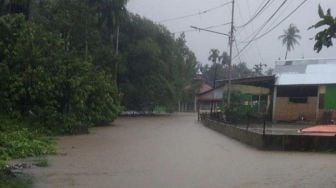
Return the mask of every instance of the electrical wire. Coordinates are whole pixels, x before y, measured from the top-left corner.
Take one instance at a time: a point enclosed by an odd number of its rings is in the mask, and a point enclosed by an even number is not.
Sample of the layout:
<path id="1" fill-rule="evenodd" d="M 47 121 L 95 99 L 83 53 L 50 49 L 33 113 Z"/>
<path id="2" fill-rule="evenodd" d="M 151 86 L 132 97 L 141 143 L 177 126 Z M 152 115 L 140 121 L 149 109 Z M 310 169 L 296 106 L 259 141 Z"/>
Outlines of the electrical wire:
<path id="1" fill-rule="evenodd" d="M 254 21 L 267 7 L 268 4 L 269 6 L 269 2 L 270 3 L 274 0 L 267 0 L 265 4 L 262 6 L 260 10 L 256 12 L 254 16 L 251 18 L 244 24 L 237 26 L 235 27 L 238 28 L 242 28 L 248 25 Z"/>
<path id="2" fill-rule="evenodd" d="M 240 58 L 240 52 L 238 47 L 237 42 L 238 41 L 234 40 L 236 49 L 238 54 L 239 54 L 238 56 L 240 64 L 241 62 L 242 64 L 241 56 Z"/>
<path id="3" fill-rule="evenodd" d="M 255 43 L 256 48 L 253 49 L 255 49 L 257 53 L 255 54 L 258 54 L 259 58 L 260 61 L 263 62 L 264 62 L 264 60 L 261 54 L 259 46 L 258 41 Z M 247 4 L 249 16 L 251 16 L 251 13 L 249 1 L 246 2 Z M 255 30 L 255 26 L 252 22 L 252 29 Z"/>
<path id="4" fill-rule="evenodd" d="M 255 34 L 251 40 L 244 46 L 240 52 L 240 53 L 237 54 L 234 58 L 234 59 L 238 57 L 240 54 L 241 53 L 250 45 L 262 30 L 273 18 L 280 10 L 285 4 L 288 0 L 284 0 L 281 4 L 276 10 L 266 21 L 256 33 L 255 31 Z"/>
<path id="5" fill-rule="evenodd" d="M 305 4 L 303 3 L 305 3 L 309 0 L 305 0 L 303 1 L 291 12 L 277 24 L 273 27 L 264 33 L 252 40 L 254 41 L 259 39 L 265 36 L 271 32 L 275 29 L 285 21 L 292 15 L 302 6 Z"/>
<path id="6" fill-rule="evenodd" d="M 205 29 L 209 29 L 216 28 L 223 26 L 230 25 L 231 23 L 232 22 L 227 22 L 227 23 L 216 25 L 211 26 L 207 27 L 203 28 Z"/>
<path id="7" fill-rule="evenodd" d="M 202 29 L 209 29 L 216 28 L 228 25 L 232 24 L 230 23 L 232 22 L 227 22 L 229 23 L 226 23 L 215 25 L 210 26 L 206 27 L 202 27 Z M 191 32 L 195 32 L 200 30 L 191 29 L 193 30 L 188 29 L 190 30 L 185 30 L 176 32 L 172 32 L 175 34 L 176 33 L 181 33 L 186 32 L 184 33 Z"/>
<path id="8" fill-rule="evenodd" d="M 168 22 L 179 20 L 191 17 L 197 16 L 208 13 L 210 12 L 226 6 L 227 5 L 231 4 L 233 2 L 227 2 L 225 3 L 220 5 L 206 10 L 201 11 L 197 13 L 190 14 L 182 16 L 171 18 L 166 19 L 159 21 L 159 23 L 163 23 Z"/>
<path id="9" fill-rule="evenodd" d="M 238 12 L 241 19 L 244 20 L 245 18 L 243 16 L 241 9 L 239 5 L 239 3 L 237 3 Z M 248 60 L 252 60 L 251 56 L 247 53 L 243 54 L 246 56 Z M 250 9 L 249 6 L 248 1 L 246 1 L 249 13 L 249 16 L 247 17 L 251 17 Z M 244 32 L 245 35 L 248 32 L 245 30 L 237 30 L 237 33 L 235 34 L 241 33 L 239 32 Z M 236 45 L 237 53 L 239 52 L 237 43 L 236 38 L 236 36 L 235 37 L 235 41 Z M 255 10 L 259 10 L 259 8 L 261 8 L 264 3 L 263 3 Z M 239 57 L 239 58 L 241 62 L 241 57 Z M 253 23 L 252 24 L 253 26 Z M 254 31 L 254 28 L 253 29 Z"/>

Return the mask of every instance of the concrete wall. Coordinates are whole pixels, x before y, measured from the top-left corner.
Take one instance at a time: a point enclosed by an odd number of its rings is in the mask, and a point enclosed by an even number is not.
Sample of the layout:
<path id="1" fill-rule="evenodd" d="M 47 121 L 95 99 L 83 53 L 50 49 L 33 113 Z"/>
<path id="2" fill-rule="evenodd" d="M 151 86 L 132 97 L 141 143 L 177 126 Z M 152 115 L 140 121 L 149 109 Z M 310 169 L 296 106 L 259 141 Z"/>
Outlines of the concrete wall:
<path id="1" fill-rule="evenodd" d="M 306 118 L 304 119 L 310 121 L 316 121 L 316 117 L 317 97 L 308 97 L 308 102 L 306 103 L 294 103 L 290 102 L 288 97 L 277 97 L 276 103 L 275 116 L 275 120 L 280 121 L 294 121 L 299 120 L 300 115 L 302 115 Z"/>
<path id="2" fill-rule="evenodd" d="M 292 151 L 336 151 L 336 136 L 322 136 L 300 135 L 263 135 L 258 133 L 252 132 L 219 122 L 208 119 L 204 118 L 206 119 L 202 119 L 202 123 L 206 126 L 227 136 L 237 140 L 253 147 L 263 150 L 269 150 Z"/>
<path id="3" fill-rule="evenodd" d="M 245 130 L 237 128 L 233 126 L 218 122 L 208 119 L 203 119 L 202 122 L 204 125 L 225 135 L 229 137 L 234 139 L 239 140 L 239 141 L 257 148 L 260 149 L 264 148 L 263 143 L 263 139 L 260 135 L 253 132 L 249 132 Z"/>

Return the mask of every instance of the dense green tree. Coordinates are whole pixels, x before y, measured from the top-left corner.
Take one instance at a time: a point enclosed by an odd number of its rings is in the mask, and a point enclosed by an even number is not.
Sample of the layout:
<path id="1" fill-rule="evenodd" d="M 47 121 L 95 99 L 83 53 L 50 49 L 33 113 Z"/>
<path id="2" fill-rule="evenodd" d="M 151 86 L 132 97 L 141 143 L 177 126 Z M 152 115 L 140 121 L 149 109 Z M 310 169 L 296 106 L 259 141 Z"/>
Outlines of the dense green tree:
<path id="1" fill-rule="evenodd" d="M 314 50 L 318 52 L 320 52 L 324 46 L 328 48 L 333 45 L 333 44 L 332 40 L 336 38 L 336 17 L 334 17 L 331 15 L 331 11 L 332 10 L 328 9 L 325 14 L 321 6 L 319 4 L 318 12 L 319 16 L 321 19 L 321 20 L 312 26 L 311 25 L 310 29 L 314 28 L 316 29 L 321 27 L 325 27 L 324 29 L 316 34 L 315 39 L 316 42 L 314 46 Z"/>
<path id="2" fill-rule="evenodd" d="M 91 61 L 79 57 L 63 48 L 65 42 L 59 36 L 49 32 L 40 26 L 30 22 L 25 21 L 24 17 L 20 15 L 13 15 L 0 17 L 0 45 L 1 49 L 0 70 L 2 76 L 0 89 L 1 101 L 1 112 L 17 117 L 30 118 L 43 124 L 51 128 L 58 125 L 62 131 L 68 131 L 75 124 L 87 124 L 96 123 L 100 121 L 113 120 L 119 112 L 119 98 L 116 91 L 115 86 L 104 72 L 96 71 Z M 64 125 L 70 127 L 61 127 Z M 104 106 L 101 101 L 104 101 Z"/>
<path id="3" fill-rule="evenodd" d="M 267 65 L 268 64 L 264 64 L 260 63 L 259 64 L 255 64 L 253 67 L 254 73 L 255 71 L 256 76 L 263 76 L 264 74 L 264 66 L 266 69 Z"/>
<path id="4" fill-rule="evenodd" d="M 121 36 L 120 51 L 123 58 L 121 75 L 119 77 L 120 89 L 124 96 L 123 103 L 128 109 L 143 110 L 141 109 L 150 110 L 157 106 L 163 106 L 170 110 L 176 109 L 177 102 L 182 96 L 183 88 L 190 83 L 196 71 L 196 60 L 195 56 L 187 47 L 185 41 L 185 36 L 182 34 L 179 38 L 175 39 L 167 29 L 160 25 L 156 25 L 151 21 L 130 13 L 128 23 L 121 24 Z"/>
<path id="5" fill-rule="evenodd" d="M 173 112 L 178 102 L 184 95 L 184 88 L 191 82 L 196 71 L 196 57 L 187 47 L 184 34 L 176 38 L 163 26 L 141 17 L 127 12 L 125 8 L 126 0 L 118 0 L 97 1 L 89 0 L 61 0 L 23 1 L 19 3 L 30 3 L 26 8 L 16 12 L 5 8 L 9 5 L 7 1 L 0 1 L 1 14 L 0 21 L 0 91 L 1 113 L 25 119 L 30 119 L 49 128 L 65 131 L 71 131 L 74 125 L 86 125 L 110 121 L 116 118 L 120 110 L 120 99 L 126 109 L 139 110 L 152 110 L 159 105 Z M 119 91 L 116 84 L 120 86 Z"/>
<path id="6" fill-rule="evenodd" d="M 285 59 L 287 59 L 288 52 L 294 49 L 294 45 L 299 44 L 298 39 L 301 39 L 301 37 L 298 33 L 301 31 L 293 24 L 290 24 L 289 28 L 286 30 L 284 30 L 284 34 L 279 36 L 279 39 L 281 39 L 283 44 L 284 45 L 286 46 L 286 50 Z"/>

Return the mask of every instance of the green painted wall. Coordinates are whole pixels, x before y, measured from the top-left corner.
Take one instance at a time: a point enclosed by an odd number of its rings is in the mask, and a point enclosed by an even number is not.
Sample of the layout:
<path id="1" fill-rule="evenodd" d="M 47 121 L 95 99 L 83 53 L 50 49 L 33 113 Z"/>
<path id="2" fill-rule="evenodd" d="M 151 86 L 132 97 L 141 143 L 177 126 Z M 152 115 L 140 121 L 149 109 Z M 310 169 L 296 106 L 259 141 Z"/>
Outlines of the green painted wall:
<path id="1" fill-rule="evenodd" d="M 331 85 L 326 87 L 325 102 L 325 109 L 336 109 L 336 85 Z"/>

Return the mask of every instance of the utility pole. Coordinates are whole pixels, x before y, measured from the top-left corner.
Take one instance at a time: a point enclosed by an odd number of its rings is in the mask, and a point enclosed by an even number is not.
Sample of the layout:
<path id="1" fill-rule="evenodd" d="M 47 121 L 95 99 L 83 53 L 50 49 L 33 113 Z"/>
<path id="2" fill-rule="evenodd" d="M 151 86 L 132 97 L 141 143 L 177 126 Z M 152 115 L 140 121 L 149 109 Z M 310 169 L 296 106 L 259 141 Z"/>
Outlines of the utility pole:
<path id="1" fill-rule="evenodd" d="M 227 100 L 228 105 L 230 108 L 231 98 L 231 93 L 232 77 L 232 62 L 233 58 L 232 51 L 234 39 L 234 18 L 235 0 L 232 0 L 232 9 L 231 26 L 230 36 L 229 38 L 230 54 L 229 71 L 228 89 L 227 93 L 228 97 Z"/>
<path id="2" fill-rule="evenodd" d="M 219 32 L 206 29 L 207 28 L 200 28 L 195 26 L 191 26 L 191 28 L 196 29 L 200 31 L 205 31 L 217 34 L 224 35 L 229 37 L 229 45 L 230 51 L 229 58 L 230 56 L 229 67 L 229 72 L 228 89 L 227 91 L 228 95 L 227 102 L 229 107 L 230 107 L 231 99 L 231 94 L 232 76 L 232 67 L 233 53 L 232 51 L 234 39 L 234 14 L 235 4 L 235 0 L 232 0 L 232 9 L 231 26 L 231 30 L 229 35 L 224 33 Z"/>

